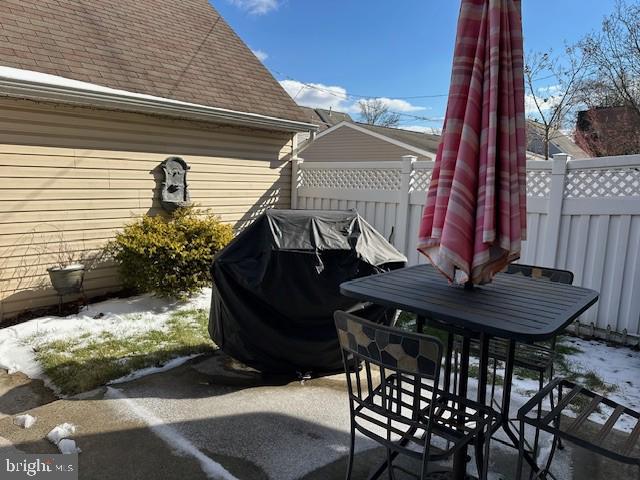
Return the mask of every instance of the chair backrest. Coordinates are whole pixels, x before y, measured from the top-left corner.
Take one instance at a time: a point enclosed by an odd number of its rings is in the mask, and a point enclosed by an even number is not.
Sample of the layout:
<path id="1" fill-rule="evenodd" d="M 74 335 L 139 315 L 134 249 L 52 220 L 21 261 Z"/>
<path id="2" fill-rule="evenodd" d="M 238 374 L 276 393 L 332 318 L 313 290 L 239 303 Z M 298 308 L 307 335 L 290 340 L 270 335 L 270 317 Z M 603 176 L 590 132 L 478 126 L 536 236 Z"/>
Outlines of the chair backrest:
<path id="1" fill-rule="evenodd" d="M 510 264 L 507 269 L 506 273 L 511 274 L 519 274 L 537 279 L 546 279 L 552 282 L 567 284 L 573 284 L 574 274 L 570 271 L 522 264 Z"/>
<path id="2" fill-rule="evenodd" d="M 392 371 L 399 371 L 430 380 L 436 380 L 439 376 L 443 346 L 438 338 L 404 331 L 395 328 L 377 324 L 345 312 L 337 311 L 334 316 L 340 344 L 342 350 L 355 359 Z M 347 367 L 352 364 L 347 357 Z"/>
<path id="3" fill-rule="evenodd" d="M 439 380 L 443 346 L 437 338 L 404 331 L 373 323 L 345 312 L 337 311 L 334 316 L 346 373 L 352 423 L 356 429 L 365 435 L 392 449 L 415 455 L 408 445 L 392 441 L 393 435 L 405 440 L 407 444 L 413 443 L 424 446 L 424 438 L 430 439 L 432 426 L 425 428 L 424 423 L 420 423 L 423 418 L 432 418 L 434 410 L 433 396 Z M 420 429 L 425 435 L 421 441 L 415 430 Z"/>

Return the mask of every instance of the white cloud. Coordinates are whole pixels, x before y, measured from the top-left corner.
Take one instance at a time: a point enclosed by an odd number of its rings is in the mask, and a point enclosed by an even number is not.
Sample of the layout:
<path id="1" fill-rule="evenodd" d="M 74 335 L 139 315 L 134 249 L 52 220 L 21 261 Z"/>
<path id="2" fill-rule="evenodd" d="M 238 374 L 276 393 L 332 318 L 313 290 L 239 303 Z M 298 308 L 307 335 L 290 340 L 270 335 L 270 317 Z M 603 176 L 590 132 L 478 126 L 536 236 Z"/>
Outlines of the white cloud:
<path id="1" fill-rule="evenodd" d="M 263 15 L 269 12 L 278 8 L 279 4 L 279 0 L 227 0 L 232 4 L 246 11 L 250 14 L 255 15 Z"/>
<path id="2" fill-rule="evenodd" d="M 262 62 L 263 62 L 268 58 L 268 54 L 267 53 L 263 51 L 258 49 L 256 50 L 252 49 L 252 53 Z"/>
<path id="3" fill-rule="evenodd" d="M 317 83 L 302 84 L 304 83 L 294 80 L 283 80 L 279 82 L 286 92 L 300 105 L 310 107 L 327 109 L 331 108 L 338 111 L 348 111 L 349 107 L 347 99 L 347 91 L 343 87 L 335 86 L 329 86 Z"/>
<path id="4" fill-rule="evenodd" d="M 405 100 L 399 99 L 392 99 L 384 97 L 380 97 L 375 100 L 379 100 L 391 110 L 394 111 L 403 113 L 419 111 L 425 109 L 425 107 L 416 106 L 411 104 Z"/>
<path id="5" fill-rule="evenodd" d="M 525 95 L 525 113 L 530 115 L 539 116 L 539 112 L 536 104 L 536 100 L 543 112 L 546 112 L 557 106 L 562 99 L 562 97 L 559 85 L 552 85 L 544 87 L 539 87 L 535 93 L 535 95 L 530 93 Z"/>
<path id="6" fill-rule="evenodd" d="M 347 90 L 343 87 L 337 86 L 330 86 L 319 83 L 311 83 L 305 84 L 295 80 L 283 80 L 279 82 L 289 94 L 299 105 L 316 108 L 332 109 L 339 111 L 356 114 L 360 113 L 359 100 L 349 97 Z M 384 104 L 392 111 L 402 113 L 406 113 L 424 110 L 427 108 L 413 105 L 405 100 L 380 97 L 375 99 L 380 101 Z"/>

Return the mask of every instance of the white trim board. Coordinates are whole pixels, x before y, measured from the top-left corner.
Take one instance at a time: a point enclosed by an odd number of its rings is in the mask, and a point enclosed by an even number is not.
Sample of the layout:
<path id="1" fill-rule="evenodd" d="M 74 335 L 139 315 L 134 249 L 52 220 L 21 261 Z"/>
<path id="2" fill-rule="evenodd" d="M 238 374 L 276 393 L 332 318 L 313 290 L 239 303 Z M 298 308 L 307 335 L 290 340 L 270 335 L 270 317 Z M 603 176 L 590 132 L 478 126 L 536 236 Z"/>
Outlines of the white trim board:
<path id="1" fill-rule="evenodd" d="M 317 126 L 309 123 L 294 121 L 248 112 L 244 112 L 198 104 L 121 90 L 34 71 L 13 68 L 0 65 L 0 96 L 53 102 L 57 103 L 88 106 L 134 112 L 165 115 L 182 118 L 220 123 L 251 126 L 291 132 L 317 130 Z"/>

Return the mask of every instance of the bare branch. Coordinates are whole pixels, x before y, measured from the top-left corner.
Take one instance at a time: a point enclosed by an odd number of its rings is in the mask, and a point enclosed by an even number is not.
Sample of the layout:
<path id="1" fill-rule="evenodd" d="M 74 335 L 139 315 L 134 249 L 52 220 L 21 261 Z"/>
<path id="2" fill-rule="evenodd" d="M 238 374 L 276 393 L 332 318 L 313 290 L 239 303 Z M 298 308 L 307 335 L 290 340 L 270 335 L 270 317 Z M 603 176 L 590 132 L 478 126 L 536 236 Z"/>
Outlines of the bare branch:
<path id="1" fill-rule="evenodd" d="M 375 125 L 387 127 L 398 127 L 400 120 L 400 115 L 394 112 L 389 111 L 388 106 L 380 99 L 368 99 L 359 101 L 360 114 L 364 122 L 371 125 Z"/>

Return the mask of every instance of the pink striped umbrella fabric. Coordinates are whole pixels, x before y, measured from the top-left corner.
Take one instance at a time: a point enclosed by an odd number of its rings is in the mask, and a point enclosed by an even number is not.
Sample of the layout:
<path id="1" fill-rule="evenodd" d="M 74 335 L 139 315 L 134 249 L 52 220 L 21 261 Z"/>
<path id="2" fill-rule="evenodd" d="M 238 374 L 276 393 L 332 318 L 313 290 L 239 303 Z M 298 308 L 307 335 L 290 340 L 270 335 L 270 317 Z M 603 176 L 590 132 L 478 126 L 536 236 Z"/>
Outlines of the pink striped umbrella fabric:
<path id="1" fill-rule="evenodd" d="M 453 283 L 489 283 L 495 274 L 520 256 L 521 242 L 526 236 L 526 149 L 521 8 L 520 0 L 462 0 L 458 24 L 450 89 L 442 137 L 437 154 L 419 233 L 418 249 Z"/>

